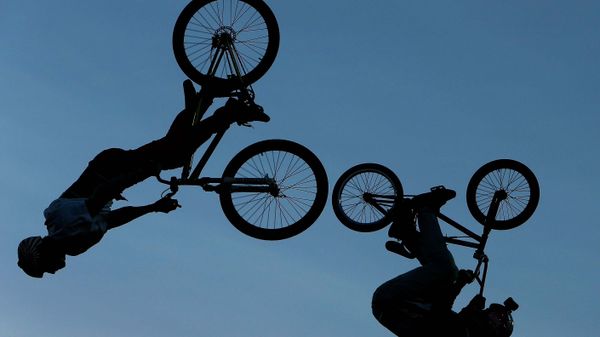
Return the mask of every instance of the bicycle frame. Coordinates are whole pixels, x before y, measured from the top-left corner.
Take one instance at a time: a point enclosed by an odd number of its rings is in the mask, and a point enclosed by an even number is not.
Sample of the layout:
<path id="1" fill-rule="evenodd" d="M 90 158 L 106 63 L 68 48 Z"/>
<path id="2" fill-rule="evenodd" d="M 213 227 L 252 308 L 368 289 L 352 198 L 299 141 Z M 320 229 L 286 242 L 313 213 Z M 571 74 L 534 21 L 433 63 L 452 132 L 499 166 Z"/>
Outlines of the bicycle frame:
<path id="1" fill-rule="evenodd" d="M 466 247 L 474 248 L 476 250 L 473 256 L 478 262 L 474 272 L 475 278 L 480 286 L 480 290 L 479 294 L 483 296 L 488 267 L 489 258 L 487 256 L 484 251 L 487 242 L 492 229 L 491 225 L 495 220 L 498 210 L 501 201 L 505 200 L 508 196 L 506 192 L 501 190 L 495 192 L 486 216 L 482 235 L 480 236 L 458 223 L 442 213 L 438 213 L 437 217 L 448 224 L 462 232 L 475 241 L 475 242 L 460 239 L 456 237 L 446 237 L 446 242 Z M 479 275 L 483 265 L 483 272 L 481 278 Z"/>
<path id="2" fill-rule="evenodd" d="M 200 186 L 206 191 L 213 191 L 218 193 L 225 187 L 231 192 L 259 192 L 270 193 L 274 195 L 278 193 L 277 186 L 273 178 L 217 178 L 199 177 L 202 171 L 224 135 L 227 127 L 215 134 L 204 153 L 192 171 L 194 159 L 193 154 L 187 165 L 183 167 L 180 179 L 173 177 L 169 181 L 158 176 L 157 179 L 161 182 L 169 185 L 171 190 L 171 196 L 178 192 L 178 186 Z M 198 95 L 198 103 L 194 112 L 193 125 L 197 125 L 213 102 L 215 97 L 237 97 L 253 103 L 254 95 L 252 88 L 243 84 L 242 77 L 243 66 L 240 61 L 231 36 L 226 31 L 213 37 L 212 48 L 216 51 L 213 56 L 207 74 L 214 78 L 219 65 L 225 58 L 239 80 L 239 87 L 224 94 L 217 89 L 213 88 L 209 85 L 203 85 Z"/>
<path id="3" fill-rule="evenodd" d="M 438 218 L 466 235 L 473 241 L 464 240 L 454 236 L 444 238 L 447 243 L 453 244 L 475 249 L 476 250 L 473 256 L 478 262 L 474 272 L 474 276 L 480 286 L 480 290 L 479 294 L 483 295 L 487 275 L 489 258 L 486 255 L 484 251 L 490 233 L 492 229 L 491 225 L 495 220 L 500 203 L 508 197 L 505 191 L 500 190 L 495 192 L 487 213 L 482 236 L 477 234 L 445 215 L 441 213 L 436 214 Z M 386 209 L 381 205 L 392 207 L 395 202 L 395 197 L 391 196 L 365 193 L 364 200 L 378 210 L 383 214 L 387 213 Z M 483 266 L 483 271 L 480 270 Z"/>

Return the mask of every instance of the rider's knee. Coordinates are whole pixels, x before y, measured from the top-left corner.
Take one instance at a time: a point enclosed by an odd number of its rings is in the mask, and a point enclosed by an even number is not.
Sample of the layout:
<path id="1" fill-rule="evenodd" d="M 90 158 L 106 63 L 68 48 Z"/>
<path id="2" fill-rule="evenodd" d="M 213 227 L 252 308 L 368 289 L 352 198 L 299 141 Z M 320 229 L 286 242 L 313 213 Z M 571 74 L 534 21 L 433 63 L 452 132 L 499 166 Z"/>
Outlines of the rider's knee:
<path id="1" fill-rule="evenodd" d="M 373 316 L 380 322 L 382 322 L 383 313 L 385 312 L 383 303 L 377 298 L 376 297 L 376 292 L 373 297 L 371 307 Z"/>
<path id="2" fill-rule="evenodd" d="M 438 276 L 438 278 L 453 280 L 458 276 L 458 272 L 459 270 L 455 262 L 453 257 L 447 249 L 437 251 L 437 253 L 429 255 L 428 257 L 427 265 L 430 271 L 434 271 Z"/>
<path id="3" fill-rule="evenodd" d="M 398 336 L 418 336 L 413 333 L 415 323 L 412 322 L 415 318 L 403 311 L 400 304 L 403 300 L 400 298 L 391 298 L 386 292 L 386 288 L 384 284 L 384 288 L 380 287 L 374 292 L 372 302 L 372 313 L 378 322 Z"/>
<path id="4" fill-rule="evenodd" d="M 383 284 L 377 288 L 373 293 L 371 306 L 373 315 L 379 320 L 382 317 L 383 313 L 393 305 L 395 301 L 389 296 L 389 292 L 386 284 Z"/>
<path id="5" fill-rule="evenodd" d="M 116 162 L 121 161 L 125 155 L 127 151 L 119 148 L 111 148 L 103 150 L 99 153 L 92 159 L 92 163 L 99 165 Z"/>

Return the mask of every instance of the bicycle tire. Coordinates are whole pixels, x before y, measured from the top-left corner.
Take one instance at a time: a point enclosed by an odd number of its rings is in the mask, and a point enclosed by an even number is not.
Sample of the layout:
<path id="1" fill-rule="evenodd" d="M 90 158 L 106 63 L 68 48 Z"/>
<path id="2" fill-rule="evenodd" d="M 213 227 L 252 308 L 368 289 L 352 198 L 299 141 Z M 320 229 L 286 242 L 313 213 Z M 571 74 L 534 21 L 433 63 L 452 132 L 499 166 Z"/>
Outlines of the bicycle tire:
<path id="1" fill-rule="evenodd" d="M 182 11 L 176 21 L 173 32 L 172 45 L 176 61 L 183 72 L 192 80 L 202 86 L 212 86 L 223 90 L 232 91 L 250 85 L 262 77 L 272 65 L 278 52 L 280 38 L 278 24 L 274 14 L 265 2 L 261 0 L 192 0 Z M 232 36 L 237 53 L 242 59 L 242 67 L 246 68 L 240 79 L 232 75 L 231 69 L 227 69 L 225 61 L 222 68 L 218 68 L 214 77 L 207 74 L 210 63 L 213 39 L 218 33 L 227 32 Z"/>
<path id="2" fill-rule="evenodd" d="M 220 193 L 220 202 L 224 213 L 230 222 L 241 232 L 254 238 L 265 240 L 280 240 L 290 238 L 303 232 L 315 222 L 323 210 L 327 200 L 328 190 L 328 182 L 326 172 L 321 162 L 312 152 L 302 145 L 291 141 L 274 139 L 263 141 L 250 145 L 234 156 L 225 169 L 222 178 L 273 178 L 276 182 L 280 193 L 276 196 L 266 192 L 233 192 L 226 188 Z"/>
<path id="3" fill-rule="evenodd" d="M 394 204 L 382 206 L 387 212 L 383 213 L 371 204 L 365 201 L 365 193 L 381 195 L 386 195 L 395 200 L 399 197 L 403 197 L 403 188 L 399 179 L 393 171 L 382 165 L 374 163 L 363 163 L 350 168 L 341 175 L 334 186 L 332 193 L 332 204 L 335 215 L 343 225 L 352 230 L 360 232 L 371 232 L 379 230 L 387 226 L 391 221 L 391 217 L 389 211 Z"/>
<path id="4" fill-rule="evenodd" d="M 468 183 L 466 195 L 467 203 L 470 213 L 480 224 L 485 225 L 486 216 L 494 194 L 498 190 L 504 190 L 508 195 L 507 199 L 500 202 L 495 221 L 490 225 L 493 230 L 508 230 L 519 226 L 526 222 L 533 214 L 538 205 L 540 194 L 539 184 L 533 172 L 525 165 L 517 161 L 509 159 L 500 159 L 489 162 L 476 171 Z"/>

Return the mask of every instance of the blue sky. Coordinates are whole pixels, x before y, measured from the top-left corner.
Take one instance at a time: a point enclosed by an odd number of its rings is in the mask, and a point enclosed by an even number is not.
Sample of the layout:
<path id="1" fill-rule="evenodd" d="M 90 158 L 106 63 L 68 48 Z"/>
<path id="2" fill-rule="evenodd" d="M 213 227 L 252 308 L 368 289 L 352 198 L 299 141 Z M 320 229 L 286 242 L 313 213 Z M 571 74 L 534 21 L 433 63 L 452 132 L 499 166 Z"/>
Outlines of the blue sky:
<path id="1" fill-rule="evenodd" d="M 599 4 L 593 1 L 412 1 L 268 1 L 279 21 L 282 46 L 270 72 L 255 85 L 258 100 L 273 121 L 250 128 L 233 128 L 226 136 L 204 173 L 219 177 L 228 160 L 244 146 L 261 139 L 286 138 L 305 144 L 323 160 L 331 185 L 344 170 L 360 162 L 379 162 L 396 171 L 407 193 L 421 193 L 440 183 L 456 190 L 459 196 L 445 207 L 445 213 L 474 230 L 481 230 L 467 211 L 464 192 L 470 176 L 478 167 L 495 158 L 512 158 L 523 162 L 535 172 L 541 185 L 541 203 L 530 221 L 515 230 L 493 233 L 487 251 L 491 259 L 487 299 L 498 302 L 512 295 L 519 303 L 514 336 L 593 336 L 599 329 L 599 222 L 592 213 L 597 207 L 600 88 Z M 295 238 L 278 242 L 265 242 L 244 236 L 225 220 L 216 195 L 189 188 L 178 194 L 182 209 L 168 215 L 151 215 L 108 233 L 100 244 L 81 256 L 69 259 L 67 268 L 42 280 L 30 279 L 16 267 L 16 246 L 23 237 L 44 233 L 42 210 L 68 186 L 96 153 L 107 147 L 133 148 L 161 136 L 183 104 L 181 83 L 185 78 L 173 58 L 170 41 L 173 23 L 186 1 L 116 1 L 86 2 L 67 0 L 55 2 L 0 2 L 0 103 L 0 186 L 2 190 L 0 238 L 0 335 L 9 337 L 134 336 L 289 336 L 392 336 L 371 316 L 370 303 L 373 290 L 381 283 L 417 265 L 385 251 L 386 231 L 369 234 L 350 232 L 335 219 L 329 203 L 320 219 L 308 230 Z M 125 193 L 133 206 L 154 201 L 164 187 L 151 179 Z M 471 269 L 475 263 L 468 249 L 453 247 L 458 265 Z M 476 291 L 473 286 L 465 290 L 456 307 L 463 305 Z"/>

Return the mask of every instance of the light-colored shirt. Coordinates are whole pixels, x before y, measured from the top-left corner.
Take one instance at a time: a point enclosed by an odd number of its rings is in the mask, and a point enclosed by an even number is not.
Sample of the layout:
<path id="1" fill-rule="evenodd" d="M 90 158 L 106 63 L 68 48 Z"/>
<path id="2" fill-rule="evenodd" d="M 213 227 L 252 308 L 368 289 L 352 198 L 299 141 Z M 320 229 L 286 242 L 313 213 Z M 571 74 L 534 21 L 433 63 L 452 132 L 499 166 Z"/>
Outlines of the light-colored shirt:
<path id="1" fill-rule="evenodd" d="M 88 210 L 85 202 L 86 198 L 59 198 L 54 201 L 44 210 L 45 224 L 47 228 L 49 236 L 63 249 L 65 254 L 73 256 L 81 254 L 100 241 L 108 229 L 108 225 L 106 221 L 105 216 L 110 210 L 111 203 L 107 204 L 96 216 L 92 217 Z"/>

